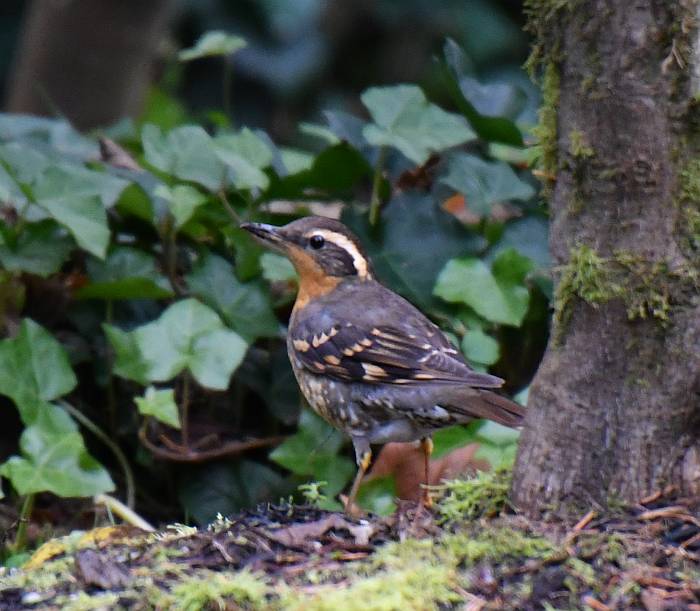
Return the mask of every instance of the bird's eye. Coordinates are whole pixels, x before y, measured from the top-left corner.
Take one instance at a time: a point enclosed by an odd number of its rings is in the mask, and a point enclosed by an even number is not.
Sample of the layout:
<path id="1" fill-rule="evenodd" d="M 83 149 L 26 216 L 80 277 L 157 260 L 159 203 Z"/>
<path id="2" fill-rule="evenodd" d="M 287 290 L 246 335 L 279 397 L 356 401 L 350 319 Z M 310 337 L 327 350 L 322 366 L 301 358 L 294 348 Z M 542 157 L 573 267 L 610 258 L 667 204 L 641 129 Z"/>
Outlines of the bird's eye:
<path id="1" fill-rule="evenodd" d="M 310 246 L 314 249 L 318 249 L 322 248 L 325 242 L 325 240 L 323 236 L 317 234 L 310 237 L 309 242 Z"/>

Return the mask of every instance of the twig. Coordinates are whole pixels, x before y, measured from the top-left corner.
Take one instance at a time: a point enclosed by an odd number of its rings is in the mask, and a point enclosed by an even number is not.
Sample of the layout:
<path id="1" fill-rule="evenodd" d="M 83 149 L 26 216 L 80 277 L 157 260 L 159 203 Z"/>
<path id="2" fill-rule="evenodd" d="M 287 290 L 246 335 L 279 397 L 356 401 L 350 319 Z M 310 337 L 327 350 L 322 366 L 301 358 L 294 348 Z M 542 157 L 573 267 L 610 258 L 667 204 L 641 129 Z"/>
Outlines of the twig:
<path id="1" fill-rule="evenodd" d="M 591 510 L 586 514 L 585 514 L 573 528 L 573 531 L 577 532 L 582 530 L 597 516 L 597 512 L 595 510 Z"/>
<path id="2" fill-rule="evenodd" d="M 218 193 L 221 202 L 225 210 L 229 215 L 234 223 L 238 226 L 242 221 L 242 219 L 231 205 L 226 196 L 225 192 L 222 188 Z"/>
<path id="3" fill-rule="evenodd" d="M 154 527 L 130 508 L 125 505 L 114 497 L 104 494 L 99 494 L 93 497 L 93 502 L 98 505 L 104 505 L 107 509 L 115 514 L 127 523 L 146 531 L 151 532 L 155 531 Z"/>
<path id="4" fill-rule="evenodd" d="M 13 544 L 12 549 L 14 553 L 20 553 L 26 548 L 27 540 L 27 533 L 28 525 L 34 505 L 35 495 L 34 493 L 30 493 L 25 497 L 18 521 L 18 526 L 14 544 Z"/>
<path id="5" fill-rule="evenodd" d="M 112 452 L 119 463 L 123 471 L 125 480 L 127 504 L 129 508 L 133 508 L 135 501 L 135 486 L 133 473 L 126 457 L 119 446 L 97 425 L 80 411 L 70 404 L 64 401 L 60 401 L 59 405 L 104 443 Z"/>
<path id="6" fill-rule="evenodd" d="M 281 443 L 287 438 L 284 436 L 277 436 L 271 437 L 229 442 L 218 448 L 204 451 L 198 451 L 188 447 L 185 451 L 172 451 L 156 445 L 148 438 L 147 423 L 143 424 L 138 433 L 140 442 L 157 458 L 174 462 L 187 463 L 201 463 L 229 456 L 237 455 L 250 450 L 273 446 Z"/>
<path id="7" fill-rule="evenodd" d="M 592 596 L 587 594 L 582 600 L 583 604 L 588 606 L 597 611 L 611 611 L 610 607 L 599 601 Z"/>
<path id="8" fill-rule="evenodd" d="M 387 150 L 385 146 L 381 146 L 379 150 L 378 157 L 375 168 L 373 179 L 369 215 L 369 221 L 371 226 L 375 226 L 378 220 L 379 216 L 380 203 L 381 203 L 379 191 L 381 187 L 382 175 L 383 168 Z"/>
<path id="9" fill-rule="evenodd" d="M 189 448 L 189 415 L 190 393 L 190 376 L 187 370 L 183 374 L 181 398 L 180 402 L 181 404 L 181 433 L 182 443 L 185 448 Z"/>

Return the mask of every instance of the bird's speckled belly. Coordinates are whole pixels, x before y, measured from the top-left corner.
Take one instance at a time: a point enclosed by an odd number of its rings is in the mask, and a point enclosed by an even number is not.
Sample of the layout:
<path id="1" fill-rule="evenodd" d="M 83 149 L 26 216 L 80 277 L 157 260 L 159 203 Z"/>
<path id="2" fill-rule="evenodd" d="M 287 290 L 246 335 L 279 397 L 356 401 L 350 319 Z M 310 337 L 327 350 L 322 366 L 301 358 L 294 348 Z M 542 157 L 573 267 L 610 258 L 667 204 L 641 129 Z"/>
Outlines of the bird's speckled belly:
<path id="1" fill-rule="evenodd" d="M 299 362 L 290 353 L 290 359 L 294 373 L 302 393 L 312 409 L 319 415 L 333 426 L 348 433 L 362 427 L 363 423 L 357 417 L 354 406 L 348 403 L 348 398 L 350 393 L 346 384 L 318 376 L 305 370 Z"/>

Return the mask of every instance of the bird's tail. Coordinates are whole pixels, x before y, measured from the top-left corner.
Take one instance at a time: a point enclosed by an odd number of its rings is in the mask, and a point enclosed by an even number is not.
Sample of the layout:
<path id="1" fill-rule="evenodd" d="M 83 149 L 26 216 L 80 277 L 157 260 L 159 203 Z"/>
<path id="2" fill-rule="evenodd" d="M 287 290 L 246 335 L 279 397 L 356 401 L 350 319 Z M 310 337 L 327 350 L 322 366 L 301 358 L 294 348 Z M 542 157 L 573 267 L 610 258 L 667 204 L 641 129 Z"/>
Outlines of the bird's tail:
<path id="1" fill-rule="evenodd" d="M 452 413 L 463 414 L 467 419 L 481 418 L 488 419 L 500 424 L 513 428 L 522 426 L 526 411 L 524 407 L 507 398 L 490 391 L 471 388 L 462 401 L 451 401 L 449 408 Z"/>

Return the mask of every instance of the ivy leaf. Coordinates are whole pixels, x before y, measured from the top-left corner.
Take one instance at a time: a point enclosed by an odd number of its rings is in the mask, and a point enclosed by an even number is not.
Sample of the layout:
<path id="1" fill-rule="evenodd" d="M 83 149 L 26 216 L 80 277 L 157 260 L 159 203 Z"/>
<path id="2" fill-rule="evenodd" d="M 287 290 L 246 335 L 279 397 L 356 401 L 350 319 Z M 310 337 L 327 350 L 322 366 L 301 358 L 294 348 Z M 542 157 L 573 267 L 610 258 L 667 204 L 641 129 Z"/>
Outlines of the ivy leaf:
<path id="1" fill-rule="evenodd" d="M 52 217 L 71 232 L 79 246 L 96 256 L 100 258 L 104 258 L 109 243 L 110 235 L 105 209 L 100 199 L 96 196 L 74 198 L 69 196 L 52 199 L 42 199 L 38 203 Z"/>
<path id="2" fill-rule="evenodd" d="M 420 307 L 428 309 L 435 305 L 433 290 L 437 276 L 450 259 L 468 254 L 477 254 L 485 245 L 485 240 L 462 225 L 451 215 L 442 210 L 436 201 L 430 196 L 414 192 L 408 192 L 395 196 L 382 210 L 378 231 L 373 231 L 368 222 L 367 214 L 345 209 L 342 219 L 358 236 L 370 255 L 378 276 L 395 290 Z"/>
<path id="3" fill-rule="evenodd" d="M 264 502 L 287 497 L 293 491 L 288 480 L 268 466 L 249 460 L 244 460 L 215 462 L 199 466 L 193 466 L 184 473 L 178 491 L 178 496 L 184 508 L 202 528 L 216 519 L 217 514 L 231 515 Z"/>
<path id="4" fill-rule="evenodd" d="M 529 303 L 529 290 L 524 284 L 525 277 L 533 267 L 532 261 L 511 248 L 501 252 L 494 260 L 491 270 L 482 260 L 474 258 L 455 259 L 448 262 L 438 277 L 434 292 L 438 296 L 449 302 L 466 304 L 489 321 L 519 327 L 525 316 Z"/>
<path id="5" fill-rule="evenodd" d="M 185 62 L 205 57 L 218 56 L 227 56 L 247 46 L 246 41 L 241 37 L 227 33 L 223 31 L 210 31 L 204 33 L 197 41 L 193 47 L 181 50 L 178 54 L 178 60 Z"/>
<path id="6" fill-rule="evenodd" d="M 23 319 L 16 337 L 0 341 L 0 393 L 11 398 L 17 406 L 24 424 L 29 425 L 36 421 L 38 406 L 69 393 L 78 384 L 65 351 L 56 339 L 42 327 L 30 319 Z"/>
<path id="7" fill-rule="evenodd" d="M 168 202 L 170 210 L 175 220 L 175 224 L 178 229 L 188 222 L 199 207 L 206 203 L 207 199 L 206 196 L 196 189 L 188 185 L 176 185 L 172 188 L 160 183 L 154 190 L 154 195 L 162 198 Z"/>
<path id="8" fill-rule="evenodd" d="M 465 196 L 469 208 L 476 213 L 483 216 L 489 215 L 493 204 L 511 200 L 527 201 L 535 195 L 535 189 L 528 183 L 520 179 L 508 163 L 498 161 L 492 162 L 483 160 L 475 156 L 464 153 L 456 153 L 450 157 L 448 164 L 448 172 L 439 181 Z"/>
<path id="9" fill-rule="evenodd" d="M 500 354 L 500 348 L 497 340 L 483 332 L 481 329 L 468 330 L 463 339 L 461 345 L 463 353 L 470 362 L 486 365 L 491 365 L 498 361 Z"/>
<path id="10" fill-rule="evenodd" d="M 418 165 L 425 163 L 431 154 L 473 140 L 475 135 L 463 117 L 445 111 L 428 101 L 420 88 L 413 85 L 396 85 L 398 86 L 369 88 L 361 96 L 362 101 L 369 111 L 374 123 L 365 126 L 362 134 L 370 144 L 377 146 L 391 146 L 401 151 L 405 156 Z"/>
<path id="11" fill-rule="evenodd" d="M 144 385 L 149 382 L 147 364 L 140 350 L 138 342 L 134 333 L 127 332 L 108 324 L 103 324 L 102 328 L 114 351 L 115 355 L 115 360 L 113 366 L 113 373 L 121 377 L 132 380 Z"/>
<path id="12" fill-rule="evenodd" d="M 270 282 L 293 282 L 297 281 L 298 277 L 293 265 L 286 257 L 270 252 L 265 252 L 260 259 L 260 264 L 262 268 L 262 274 L 265 279 Z"/>
<path id="13" fill-rule="evenodd" d="M 88 453 L 75 423 L 65 411 L 49 403 L 45 403 L 38 408 L 36 421 L 26 428 L 19 439 L 22 456 L 13 456 L 0 467 L 0 474 L 8 478 L 19 494 L 24 495 L 47 491 L 63 497 L 85 497 L 114 490 L 114 485 L 107 471 Z"/>
<path id="14" fill-rule="evenodd" d="M 24 272 L 46 277 L 58 271 L 68 258 L 71 250 L 75 245 L 65 229 L 61 227 L 51 220 L 47 220 L 37 223 L 26 224 L 11 246 L 0 231 L 0 263 L 4 269 L 14 272 Z"/>
<path id="15" fill-rule="evenodd" d="M 146 161 L 159 170 L 183 180 L 195 182 L 215 193 L 225 185 L 227 170 L 216 154 L 212 139 L 201 126 L 187 125 L 176 128 L 165 135 L 158 127 L 148 124 L 142 128 L 142 141 Z"/>
<path id="16" fill-rule="evenodd" d="M 152 416 L 167 425 L 177 429 L 181 428 L 178 409 L 175 402 L 173 389 L 156 389 L 152 386 L 149 386 L 142 397 L 135 397 L 135 402 L 140 413 L 148 416 Z"/>
<path id="17" fill-rule="evenodd" d="M 228 325 L 248 341 L 253 341 L 259 337 L 280 337 L 280 325 L 271 307 L 269 298 L 260 283 L 251 281 L 243 283 L 237 279 L 230 264 L 225 259 L 210 253 L 206 253 L 187 277 L 188 286 L 193 293 L 221 314 Z"/>
<path id="18" fill-rule="evenodd" d="M 470 124 L 481 138 L 490 142 L 495 141 L 516 146 L 523 146 L 522 134 L 512 119 L 521 110 L 526 98 L 520 89 L 506 83 L 482 84 L 476 79 L 466 74 L 464 68 L 466 58 L 461 48 L 453 40 L 447 39 L 444 49 L 444 59 L 441 63 L 442 72 L 448 93 L 457 107 L 468 119 Z"/>
<path id="19" fill-rule="evenodd" d="M 88 260 L 87 269 L 91 282 L 75 292 L 76 297 L 84 299 L 93 298 L 116 300 L 131 299 L 160 299 L 170 297 L 173 293 L 166 278 L 157 271 L 154 259 L 149 254 L 132 247 L 120 246 L 114 248 L 104 261 L 93 259 Z"/>
<path id="20" fill-rule="evenodd" d="M 238 189 L 266 189 L 269 184 L 269 178 L 261 169 L 269 166 L 273 159 L 273 153 L 264 141 L 249 129 L 245 128 L 236 134 L 221 134 L 214 139 L 215 151 L 218 157 L 230 170 L 230 179 Z"/>
<path id="21" fill-rule="evenodd" d="M 68 199 L 82 199 L 98 197 L 104 207 L 108 208 L 114 205 L 122 192 L 130 183 L 123 179 L 104 172 L 94 171 L 79 165 L 73 164 L 61 163 L 49 166 L 40 174 L 33 187 L 33 195 L 41 204 L 41 200 Z"/>
<path id="22" fill-rule="evenodd" d="M 168 307 L 158 319 L 128 333 L 105 324 L 105 330 L 116 352 L 115 373 L 138 382 L 149 381 L 168 381 L 185 369 L 189 370 L 197 381 L 204 387 L 217 390 L 225 390 L 228 386 L 230 377 L 245 355 L 247 344 L 238 334 L 226 328 L 217 314 L 208 307 L 191 298 L 178 302 Z M 135 368 L 132 362 L 138 362 L 143 366 Z"/>
<path id="23" fill-rule="evenodd" d="M 344 441 L 342 434 L 309 410 L 302 410 L 300 417 L 298 431 L 270 453 L 270 459 L 298 475 L 309 476 L 318 481 L 327 481 L 326 491 L 331 498 L 339 493 L 352 476 L 355 469 L 353 463 L 345 457 L 337 455 Z"/>

